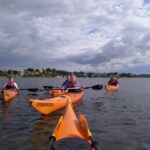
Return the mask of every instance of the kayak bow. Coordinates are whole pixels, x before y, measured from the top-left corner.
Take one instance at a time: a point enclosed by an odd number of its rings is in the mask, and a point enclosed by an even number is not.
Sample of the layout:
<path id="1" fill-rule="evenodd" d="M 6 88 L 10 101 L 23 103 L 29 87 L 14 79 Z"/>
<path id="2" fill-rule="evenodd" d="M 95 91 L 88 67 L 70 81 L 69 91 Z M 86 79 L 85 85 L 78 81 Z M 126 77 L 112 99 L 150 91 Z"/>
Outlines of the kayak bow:
<path id="1" fill-rule="evenodd" d="M 86 119 L 83 114 L 80 114 L 79 119 L 77 117 L 73 109 L 71 101 L 71 98 L 69 98 L 67 104 L 65 112 L 63 116 L 61 116 L 55 129 L 51 137 L 50 138 L 50 142 L 48 148 L 48 150 L 53 150 L 56 142 L 62 139 L 67 138 L 80 138 L 84 140 L 89 143 L 90 143 L 91 147 L 92 150 L 96 150 L 95 144 L 92 138 L 92 135 L 88 127 L 88 123 Z"/>
<path id="2" fill-rule="evenodd" d="M 108 91 L 117 91 L 119 89 L 119 85 L 111 85 L 107 84 L 106 86 L 105 84 L 105 89 Z"/>
<path id="3" fill-rule="evenodd" d="M 4 102 L 7 102 L 15 98 L 18 94 L 17 90 L 2 90 L 2 91 L 1 95 Z"/>

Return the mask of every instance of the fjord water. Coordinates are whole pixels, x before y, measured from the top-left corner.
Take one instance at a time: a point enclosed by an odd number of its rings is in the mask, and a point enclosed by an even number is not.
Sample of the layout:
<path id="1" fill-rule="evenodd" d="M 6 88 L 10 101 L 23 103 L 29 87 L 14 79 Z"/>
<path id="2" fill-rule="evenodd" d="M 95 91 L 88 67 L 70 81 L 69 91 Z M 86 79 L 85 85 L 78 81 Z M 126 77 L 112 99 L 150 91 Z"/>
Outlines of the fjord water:
<path id="1" fill-rule="evenodd" d="M 150 125 L 150 79 L 146 78 L 120 78 L 120 87 L 119 91 L 115 92 L 109 93 L 104 90 L 98 90 L 86 89 L 84 99 L 75 107 L 75 111 L 77 114 L 82 113 L 85 115 L 89 123 L 89 126 L 96 141 L 99 143 L 98 148 L 100 150 L 150 150 L 150 131 L 149 133 Z M 63 111 L 58 112 L 53 114 L 49 116 L 44 116 L 40 114 L 31 108 L 25 101 L 29 98 L 40 98 L 42 99 L 50 97 L 46 92 L 38 92 L 34 94 L 27 91 L 20 91 L 20 95 L 9 103 L 7 104 L 0 103 L 0 150 L 7 150 L 5 149 L 14 150 L 45 150 L 48 143 L 48 137 L 52 132 L 59 118 Z M 41 88 L 45 85 L 49 85 L 56 86 L 60 84 L 65 79 L 59 78 L 17 78 L 16 81 L 20 88 L 34 88 L 36 87 Z M 76 141 L 64 141 L 57 146 L 59 150 L 64 150 L 75 149 L 80 150 L 86 149 L 84 146 L 85 143 L 80 140 Z M 86 86 L 98 84 L 106 84 L 109 78 L 78 78 L 79 82 Z M 2 86 L 6 80 L 5 78 L 0 78 L 0 86 Z"/>

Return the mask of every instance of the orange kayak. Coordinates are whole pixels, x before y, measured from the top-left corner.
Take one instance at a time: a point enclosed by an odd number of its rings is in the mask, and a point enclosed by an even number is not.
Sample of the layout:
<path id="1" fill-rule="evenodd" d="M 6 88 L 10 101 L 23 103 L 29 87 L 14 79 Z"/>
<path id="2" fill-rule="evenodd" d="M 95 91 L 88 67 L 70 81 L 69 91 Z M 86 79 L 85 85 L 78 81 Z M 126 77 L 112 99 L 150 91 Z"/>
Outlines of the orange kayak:
<path id="1" fill-rule="evenodd" d="M 74 93 L 67 93 L 63 95 L 56 97 L 48 99 L 43 100 L 33 99 L 29 99 L 27 102 L 37 111 L 45 115 L 51 114 L 51 113 L 61 109 L 64 108 L 67 102 L 67 100 L 71 98 L 71 102 L 74 104 L 78 102 L 82 99 L 84 95 L 84 91 L 80 91 L 82 92 Z"/>
<path id="2" fill-rule="evenodd" d="M 15 90 L 3 90 L 2 93 L 2 98 L 4 102 L 7 102 L 15 98 L 18 94 L 19 93 Z"/>
<path id="3" fill-rule="evenodd" d="M 65 112 L 63 116 L 61 116 L 55 129 L 52 135 L 51 137 L 50 135 L 50 142 L 48 148 L 48 150 L 52 150 L 54 148 L 55 142 L 59 141 L 59 140 L 67 138 L 79 138 L 84 140 L 91 144 L 91 149 L 94 150 L 95 150 L 94 144 L 92 139 L 92 135 L 89 129 L 87 120 L 86 119 L 83 114 L 80 114 L 79 119 L 77 117 L 73 109 L 71 102 L 71 98 L 68 98 L 68 102 L 67 103 Z"/>
<path id="4" fill-rule="evenodd" d="M 77 87 L 78 88 L 67 88 L 66 90 L 64 89 L 59 89 L 61 88 L 56 89 L 52 89 L 48 90 L 48 93 L 54 97 L 60 96 L 65 94 L 67 89 L 70 93 L 73 92 L 79 92 L 81 89 Z"/>
<path id="5" fill-rule="evenodd" d="M 54 97 L 56 97 L 64 94 L 65 92 L 65 90 L 63 89 L 51 89 L 47 91 L 49 92 L 48 93 Z"/>
<path id="6" fill-rule="evenodd" d="M 105 89 L 108 91 L 115 91 L 119 89 L 119 85 L 111 85 L 107 84 L 106 86 L 105 84 Z"/>

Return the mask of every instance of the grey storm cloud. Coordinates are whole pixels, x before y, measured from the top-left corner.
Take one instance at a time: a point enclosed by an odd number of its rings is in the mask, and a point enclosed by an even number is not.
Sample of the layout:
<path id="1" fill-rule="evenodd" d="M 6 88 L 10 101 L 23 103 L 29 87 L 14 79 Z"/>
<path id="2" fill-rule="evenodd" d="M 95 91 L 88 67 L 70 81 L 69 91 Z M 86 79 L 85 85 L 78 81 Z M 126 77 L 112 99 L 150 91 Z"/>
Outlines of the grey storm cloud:
<path id="1" fill-rule="evenodd" d="M 73 61 L 80 64 L 85 64 L 98 65 L 104 63 L 109 62 L 114 59 L 121 58 L 125 58 L 130 56 L 134 54 L 132 53 L 130 45 L 127 43 L 122 43 L 122 41 L 113 41 L 115 40 L 111 41 L 102 47 L 101 50 L 101 52 L 99 52 L 100 50 L 96 50 L 98 51 L 93 53 L 93 52 L 92 48 L 89 53 L 84 53 L 77 55 L 74 56 L 70 58 L 70 61 Z"/>
<path id="2" fill-rule="evenodd" d="M 64 13 L 66 11 L 65 7 L 67 7 L 67 5 L 61 1 L 57 0 L 45 0 L 41 1 L 37 0 L 28 0 L 24 1 L 16 0 L 5 0 L 0 2 L 1 10 L 2 11 L 5 13 L 9 13 L 13 14 L 24 13 L 28 14 L 28 17 L 38 17 L 49 16 L 49 14 L 53 14 L 55 15 L 60 13 Z"/>
<path id="3" fill-rule="evenodd" d="M 94 71 L 98 69 L 105 71 L 105 68 L 101 68 L 104 66 L 111 69 L 112 64 L 116 64 L 114 69 L 118 70 L 118 69 L 122 70 L 126 68 L 127 62 L 129 68 L 133 68 L 134 66 L 139 65 L 138 61 L 143 64 L 143 66 L 148 64 L 150 42 L 150 30 L 149 23 L 150 25 L 149 12 L 150 5 L 147 1 L 139 0 L 129 0 L 125 1 L 121 0 L 120 1 L 116 0 L 103 1 L 95 0 L 82 1 L 78 0 L 45 0 L 41 1 L 37 0 L 27 0 L 23 1 L 19 0 L 4 0 L 0 2 L 0 67 L 50 67 L 57 68 L 80 70 L 84 68 L 88 68 L 88 70 Z M 146 57 L 143 53 L 143 52 L 145 52 Z"/>
<path id="4" fill-rule="evenodd" d="M 37 61 L 41 62 L 44 56 L 50 55 L 50 60 L 51 58 L 52 60 L 54 51 L 56 51 L 57 47 L 62 45 L 68 42 L 68 39 L 62 38 L 58 35 L 53 35 L 53 31 L 49 33 L 48 38 L 46 38 L 42 35 L 40 33 L 41 31 L 35 22 L 35 20 L 37 21 L 39 17 L 49 15 L 53 13 L 58 15 L 59 11 L 64 11 L 64 6 L 62 2 L 62 4 L 57 1 L 46 1 L 42 3 L 39 1 L 19 1 L 17 0 L 12 2 L 12 1 L 7 0 L 5 1 L 0 1 L 1 12 L 0 17 L 1 17 L 0 28 L 0 53 L 1 51 L 0 60 L 0 66 L 5 66 L 13 64 L 18 66 L 17 60 L 19 63 L 20 61 L 19 65 L 23 64 L 23 66 L 26 66 L 31 65 L 32 67 L 32 62 Z"/>

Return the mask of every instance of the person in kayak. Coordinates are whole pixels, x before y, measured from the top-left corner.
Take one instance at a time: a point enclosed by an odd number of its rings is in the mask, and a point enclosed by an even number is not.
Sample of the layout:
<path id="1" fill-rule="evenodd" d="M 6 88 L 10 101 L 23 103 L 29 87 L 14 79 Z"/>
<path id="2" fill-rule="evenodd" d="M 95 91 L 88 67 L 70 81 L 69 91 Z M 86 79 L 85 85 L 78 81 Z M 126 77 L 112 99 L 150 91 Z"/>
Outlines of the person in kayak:
<path id="1" fill-rule="evenodd" d="M 70 79 L 70 75 L 68 75 L 66 80 L 62 83 L 61 87 L 65 89 L 67 89 L 68 85 L 69 87 Z"/>
<path id="2" fill-rule="evenodd" d="M 76 77 L 74 74 L 71 74 L 70 77 L 70 81 L 67 87 L 68 88 L 81 88 L 81 86 L 79 82 L 77 82 Z"/>
<path id="3" fill-rule="evenodd" d="M 4 84 L 3 88 L 6 89 L 14 89 L 19 90 L 17 83 L 15 83 L 13 78 L 11 77 L 9 77 L 8 80 L 8 82 Z"/>
<path id="4" fill-rule="evenodd" d="M 119 83 L 118 79 L 113 77 L 114 76 L 111 76 L 109 81 L 108 84 L 109 85 L 113 85 L 117 86 L 118 82 Z"/>
<path id="5" fill-rule="evenodd" d="M 74 74 L 71 74 L 70 77 L 70 81 L 67 87 L 67 90 L 65 91 L 66 93 L 69 92 L 76 92 L 74 93 L 78 92 L 76 93 L 83 91 L 83 87 L 81 86 L 79 82 L 77 82 L 76 77 Z"/>

